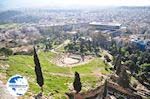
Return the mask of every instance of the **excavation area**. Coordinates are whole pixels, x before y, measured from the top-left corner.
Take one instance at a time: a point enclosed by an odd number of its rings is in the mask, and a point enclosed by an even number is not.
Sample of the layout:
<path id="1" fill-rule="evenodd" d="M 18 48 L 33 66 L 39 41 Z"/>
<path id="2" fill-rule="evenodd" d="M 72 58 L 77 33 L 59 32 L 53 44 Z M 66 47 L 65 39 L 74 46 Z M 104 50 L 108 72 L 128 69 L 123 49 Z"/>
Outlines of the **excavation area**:
<path id="1" fill-rule="evenodd" d="M 65 67 L 69 67 L 72 66 L 70 67 L 76 66 L 87 63 L 93 59 L 94 57 L 90 55 L 86 56 L 76 55 L 78 54 L 67 53 L 63 53 L 65 54 L 57 55 L 57 56 L 53 61 L 56 65 L 57 63 L 57 66 Z"/>

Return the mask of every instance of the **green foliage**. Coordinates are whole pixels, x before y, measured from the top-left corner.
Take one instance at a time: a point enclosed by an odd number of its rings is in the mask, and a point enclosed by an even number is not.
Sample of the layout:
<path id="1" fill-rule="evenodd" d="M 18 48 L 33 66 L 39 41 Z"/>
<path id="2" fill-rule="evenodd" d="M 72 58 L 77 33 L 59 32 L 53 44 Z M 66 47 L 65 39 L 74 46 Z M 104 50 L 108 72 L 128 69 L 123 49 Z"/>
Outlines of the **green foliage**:
<path id="1" fill-rule="evenodd" d="M 127 74 L 126 69 L 123 68 L 120 73 L 119 75 L 118 84 L 125 88 L 129 88 L 130 81 L 130 77 L 128 73 Z"/>
<path id="2" fill-rule="evenodd" d="M 13 54 L 13 51 L 11 49 L 3 47 L 3 48 L 0 49 L 0 52 L 2 55 L 9 56 Z"/>
<path id="3" fill-rule="evenodd" d="M 134 72 L 137 71 L 138 67 L 136 65 L 134 61 L 130 60 L 128 62 L 127 60 L 125 64 L 130 70 L 132 74 Z"/>
<path id="4" fill-rule="evenodd" d="M 70 52 L 73 52 L 74 50 L 74 44 L 73 43 L 69 43 L 68 45 L 64 47 L 64 49 Z"/>
<path id="5" fill-rule="evenodd" d="M 149 72 L 150 72 L 150 64 L 145 64 L 141 65 L 141 67 L 142 71 Z"/>
<path id="6" fill-rule="evenodd" d="M 148 83 L 150 83 L 150 64 L 145 64 L 141 65 L 141 66 L 139 74 L 138 74 L 140 78 L 144 81 Z"/>
<path id="7" fill-rule="evenodd" d="M 121 67 L 122 65 L 121 62 L 121 57 L 122 56 L 118 55 L 115 61 L 114 68 L 115 70 L 116 68 L 116 72 L 117 76 L 121 71 Z"/>
<path id="8" fill-rule="evenodd" d="M 94 52 L 97 57 L 100 50 L 98 44 L 96 44 L 89 40 L 87 40 L 80 38 L 78 42 L 73 41 L 63 48 L 66 50 L 66 51 L 76 53 L 80 53 L 81 55 L 94 54 Z"/>
<path id="9" fill-rule="evenodd" d="M 105 55 L 104 58 L 105 58 L 107 62 L 111 62 L 111 60 L 108 55 Z"/>

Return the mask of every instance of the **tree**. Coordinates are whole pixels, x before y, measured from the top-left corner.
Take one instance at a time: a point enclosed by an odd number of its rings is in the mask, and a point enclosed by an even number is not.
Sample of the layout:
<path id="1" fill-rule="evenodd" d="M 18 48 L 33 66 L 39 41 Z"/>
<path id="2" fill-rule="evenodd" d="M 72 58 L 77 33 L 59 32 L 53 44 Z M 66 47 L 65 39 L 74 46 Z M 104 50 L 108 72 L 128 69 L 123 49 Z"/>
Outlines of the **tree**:
<path id="1" fill-rule="evenodd" d="M 34 48 L 34 59 L 35 69 L 36 79 L 38 84 L 41 88 L 42 93 L 43 91 L 44 80 L 41 68 L 38 56 L 36 52 L 35 46 Z"/>
<path id="2" fill-rule="evenodd" d="M 101 32 L 95 32 L 90 34 L 92 39 L 95 41 L 99 42 L 99 45 L 102 47 L 106 46 L 108 44 L 106 42 L 108 37 Z"/>
<path id="3" fill-rule="evenodd" d="M 117 53 L 118 52 L 116 43 L 114 42 L 116 41 L 112 41 L 112 43 L 109 49 L 110 49 L 111 56 L 112 54 L 114 57 Z"/>
<path id="4" fill-rule="evenodd" d="M 71 43 L 69 44 L 63 48 L 67 51 L 72 52 L 74 51 L 74 47 L 73 43 Z"/>
<path id="5" fill-rule="evenodd" d="M 105 55 L 104 58 L 105 58 L 107 62 L 111 62 L 111 60 L 108 55 Z"/>
<path id="6" fill-rule="evenodd" d="M 104 87 L 103 97 L 101 98 L 105 99 L 105 98 L 107 95 L 107 80 L 105 80 Z"/>
<path id="7" fill-rule="evenodd" d="M 115 61 L 114 68 L 116 71 L 117 76 L 120 72 L 121 70 L 121 64 L 122 66 L 121 61 L 121 55 L 118 55 Z"/>
<path id="8" fill-rule="evenodd" d="M 81 39 L 80 46 L 80 52 L 82 60 L 83 62 L 84 60 L 84 54 L 85 52 L 84 41 L 85 40 Z"/>
<path id="9" fill-rule="evenodd" d="M 0 49 L 0 53 L 3 55 L 8 56 L 13 54 L 13 51 L 11 49 L 3 47 L 3 48 Z"/>
<path id="10" fill-rule="evenodd" d="M 94 47 L 94 52 L 96 56 L 99 56 L 98 52 L 101 50 L 97 47 L 95 49 Z"/>
<path id="11" fill-rule="evenodd" d="M 126 71 L 125 67 L 124 69 L 123 67 L 119 75 L 118 84 L 125 88 L 128 88 L 130 83 L 130 77 Z"/>
<path id="12" fill-rule="evenodd" d="M 45 42 L 45 50 L 50 50 L 52 47 L 52 43 L 51 42 L 47 42 L 46 44 Z"/>
<path id="13" fill-rule="evenodd" d="M 90 40 L 86 41 L 88 42 L 88 49 L 91 53 L 92 51 L 91 45 L 92 47 L 92 45 Z"/>
<path id="14" fill-rule="evenodd" d="M 75 78 L 73 83 L 74 91 L 75 89 L 76 93 L 79 93 L 81 91 L 82 85 L 80 81 L 80 76 L 78 72 L 75 72 Z"/>
<path id="15" fill-rule="evenodd" d="M 98 41 L 97 40 L 93 40 L 91 45 L 92 45 L 93 50 L 96 56 L 99 56 L 98 52 L 100 51 Z"/>
<path id="16" fill-rule="evenodd" d="M 83 54 L 84 52 L 84 41 L 85 40 L 81 39 L 80 46 L 80 53 Z"/>
<path id="17" fill-rule="evenodd" d="M 137 67 L 138 68 L 135 63 L 134 61 L 130 60 L 128 62 L 127 60 L 125 64 L 130 70 L 132 75 L 135 71 L 137 71 Z"/>
<path id="18" fill-rule="evenodd" d="M 150 64 L 144 64 L 139 67 L 141 67 L 140 69 L 139 78 L 140 76 L 142 80 L 148 83 L 149 83 L 150 86 Z"/>
<path id="19" fill-rule="evenodd" d="M 115 56 L 117 57 L 114 56 L 113 61 L 115 71 L 116 70 L 118 62 L 120 55 Z"/>

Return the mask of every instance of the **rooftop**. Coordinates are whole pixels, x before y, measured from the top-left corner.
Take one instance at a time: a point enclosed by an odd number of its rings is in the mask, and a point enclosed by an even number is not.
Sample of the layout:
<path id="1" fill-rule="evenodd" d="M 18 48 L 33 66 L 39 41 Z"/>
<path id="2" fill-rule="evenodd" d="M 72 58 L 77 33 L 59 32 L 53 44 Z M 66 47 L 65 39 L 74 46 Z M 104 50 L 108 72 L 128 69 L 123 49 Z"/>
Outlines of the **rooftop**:
<path id="1" fill-rule="evenodd" d="M 103 25 L 106 26 L 104 25 L 115 26 L 121 26 L 121 24 L 120 23 L 108 22 L 92 22 L 88 24 L 93 25 Z"/>

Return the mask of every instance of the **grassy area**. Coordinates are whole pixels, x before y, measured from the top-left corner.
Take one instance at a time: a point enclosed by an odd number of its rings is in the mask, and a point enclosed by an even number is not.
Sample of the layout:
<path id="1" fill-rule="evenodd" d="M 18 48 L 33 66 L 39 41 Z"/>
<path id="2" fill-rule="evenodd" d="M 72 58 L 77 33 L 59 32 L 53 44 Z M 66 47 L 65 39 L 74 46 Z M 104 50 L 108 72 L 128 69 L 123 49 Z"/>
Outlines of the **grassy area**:
<path id="1" fill-rule="evenodd" d="M 78 71 L 81 75 L 81 79 L 83 86 L 82 91 L 84 91 L 97 86 L 95 85 L 101 81 L 101 77 L 98 77 L 92 74 L 96 71 L 96 72 L 106 74 L 110 73 L 110 71 L 107 71 L 105 70 L 106 66 L 99 58 L 97 58 L 86 64 L 75 67 L 70 68 L 68 67 L 61 67 L 54 65 L 56 64 L 51 63 L 51 61 L 56 55 L 56 54 L 49 52 L 39 52 L 39 57 L 43 73 L 45 81 L 44 88 L 44 95 L 47 96 L 52 96 L 56 98 L 54 99 L 61 99 L 65 98 L 64 95 L 64 93 L 69 91 L 69 86 L 72 85 L 74 78 L 72 77 L 75 71 Z M 40 92 L 40 89 L 36 83 L 35 75 L 34 71 L 34 67 L 33 56 L 23 55 L 16 55 L 14 56 L 10 56 L 8 61 L 6 62 L 8 63 L 10 67 L 6 70 L 7 78 L 7 79 L 11 76 L 17 74 L 19 74 L 26 77 L 28 79 L 30 88 L 26 95 L 23 97 L 27 97 L 35 95 Z M 62 74 L 62 75 L 53 75 L 50 73 L 58 74 L 56 73 Z M 65 75 L 72 75 L 70 76 L 63 76 L 63 73 Z"/>
<path id="2" fill-rule="evenodd" d="M 105 74 L 110 73 L 110 71 L 106 71 L 105 68 L 106 67 L 107 67 L 103 62 L 101 59 L 97 58 L 95 59 L 90 62 L 86 64 L 75 67 L 73 67 L 73 71 L 77 71 L 81 73 L 88 74 L 92 73 L 96 71 L 99 71 L 97 72 Z"/>
<path id="3" fill-rule="evenodd" d="M 19 27 L 21 25 L 17 23 L 9 23 L 7 24 L 0 24 L 0 28 L 6 28 L 6 29 Z"/>

